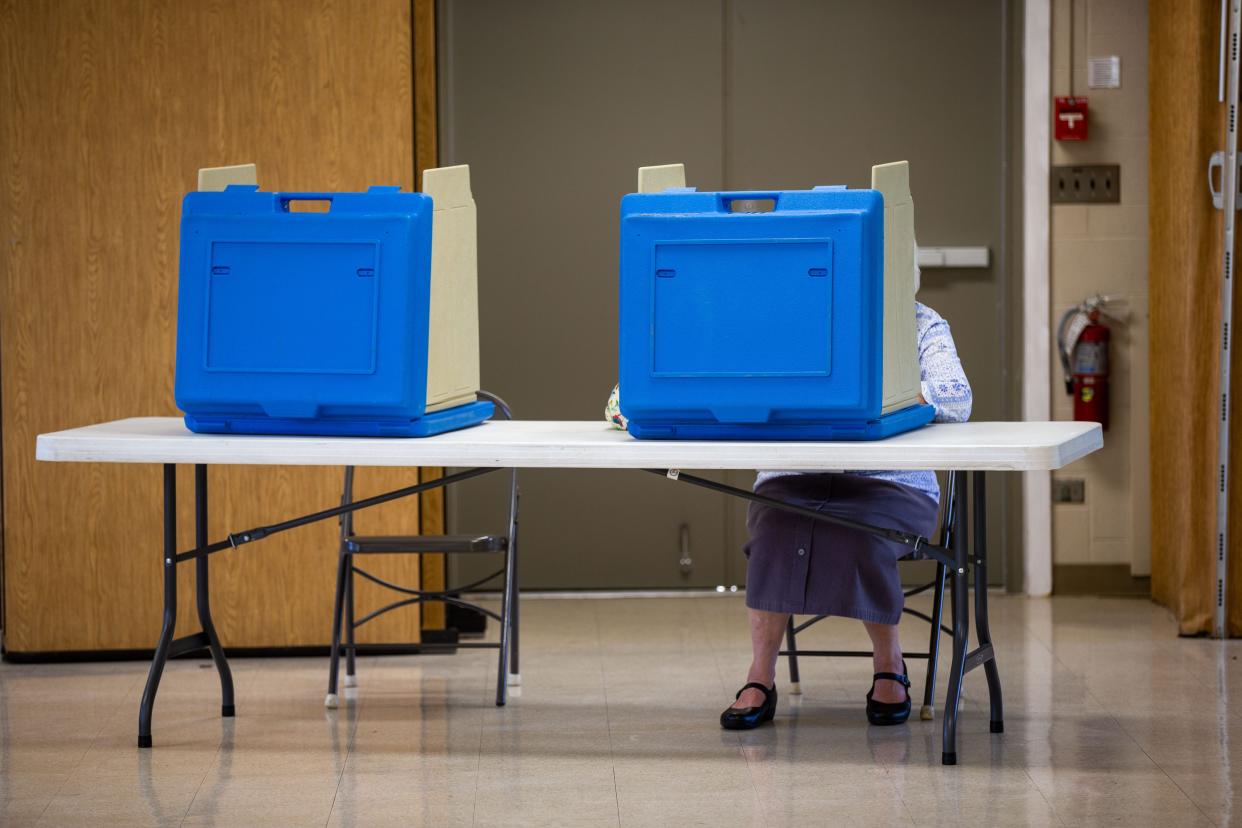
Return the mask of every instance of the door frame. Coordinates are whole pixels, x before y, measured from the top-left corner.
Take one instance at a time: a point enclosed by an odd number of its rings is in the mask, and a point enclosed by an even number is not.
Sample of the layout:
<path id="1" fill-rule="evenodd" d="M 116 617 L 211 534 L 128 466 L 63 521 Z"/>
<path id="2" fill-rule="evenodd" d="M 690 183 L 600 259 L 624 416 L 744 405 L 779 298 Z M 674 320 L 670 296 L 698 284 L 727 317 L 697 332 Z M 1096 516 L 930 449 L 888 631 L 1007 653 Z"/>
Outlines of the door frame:
<path id="1" fill-rule="evenodd" d="M 1051 90 L 1051 0 L 1026 0 L 1024 5 L 1023 120 L 1023 247 L 1021 280 L 1023 287 L 1023 356 L 1021 372 L 1022 419 L 1030 421 L 1049 420 L 1051 415 L 1050 238 L 1050 209 L 1049 205 Z M 1029 596 L 1046 596 L 1052 593 L 1052 514 L 1050 488 L 1051 472 L 1044 471 L 1023 473 L 1022 510 L 1023 532 L 1023 591 Z"/>

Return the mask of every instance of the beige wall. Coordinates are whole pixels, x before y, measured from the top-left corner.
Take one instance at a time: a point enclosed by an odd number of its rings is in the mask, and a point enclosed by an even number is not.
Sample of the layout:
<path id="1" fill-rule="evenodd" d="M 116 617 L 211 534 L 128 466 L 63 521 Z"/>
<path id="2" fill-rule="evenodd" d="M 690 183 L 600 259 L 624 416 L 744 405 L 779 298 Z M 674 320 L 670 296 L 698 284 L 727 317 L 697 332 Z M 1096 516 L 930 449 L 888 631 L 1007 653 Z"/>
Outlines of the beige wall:
<path id="1" fill-rule="evenodd" d="M 1148 191 L 1147 0 L 1055 0 L 1053 7 L 1053 93 L 1087 95 L 1090 109 L 1089 139 L 1084 142 L 1052 142 L 1052 164 L 1120 163 L 1121 167 L 1121 203 L 1112 205 L 1052 205 L 1051 251 L 1053 326 L 1067 309 L 1095 292 L 1123 296 L 1128 302 L 1126 321 L 1112 325 L 1111 421 L 1103 450 L 1062 470 L 1054 476 L 1086 479 L 1086 503 L 1053 505 L 1053 555 L 1055 564 L 1128 564 L 1133 575 L 1150 575 L 1147 339 L 1148 335 Z M 1088 57 L 1121 56 L 1121 89 L 1087 89 Z M 1064 392 L 1063 374 L 1054 352 L 1053 381 L 1053 419 L 1072 419 L 1072 398 Z M 1071 42 L 1073 78 L 1071 87 Z"/>

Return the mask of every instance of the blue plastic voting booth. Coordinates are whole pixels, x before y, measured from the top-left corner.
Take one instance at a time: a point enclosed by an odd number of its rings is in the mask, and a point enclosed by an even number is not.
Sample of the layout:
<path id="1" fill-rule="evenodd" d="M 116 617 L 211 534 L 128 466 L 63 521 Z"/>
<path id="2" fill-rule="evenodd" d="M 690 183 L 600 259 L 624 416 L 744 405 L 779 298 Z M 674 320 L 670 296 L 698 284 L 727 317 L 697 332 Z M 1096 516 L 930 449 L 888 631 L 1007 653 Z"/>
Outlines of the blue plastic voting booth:
<path id="1" fill-rule="evenodd" d="M 190 429 L 200 432 L 389 436 L 426 436 L 479 423 L 492 415 L 492 403 L 477 401 L 477 308 L 467 315 L 465 337 L 474 337 L 473 366 L 458 366 L 442 394 L 429 381 L 429 365 L 436 363 L 432 304 L 434 212 L 439 213 L 431 196 L 375 186 L 362 193 L 263 193 L 254 185 L 231 185 L 218 192 L 189 192 L 182 211 L 176 383 L 176 400 Z M 300 200 L 328 201 L 328 212 L 291 211 L 290 204 Z M 473 200 L 469 201 L 471 230 L 473 234 Z"/>
<path id="2" fill-rule="evenodd" d="M 642 439 L 875 440 L 931 422 L 935 409 L 917 402 L 917 353 L 913 353 L 915 386 L 886 405 L 885 387 L 885 200 L 879 191 L 820 186 L 807 191 L 697 192 L 681 185 L 627 195 L 621 201 L 620 282 L 620 402 L 631 434 Z M 914 306 L 910 289 L 906 332 L 899 313 L 893 317 L 905 343 L 913 346 Z M 903 278 L 913 279 L 912 258 Z"/>

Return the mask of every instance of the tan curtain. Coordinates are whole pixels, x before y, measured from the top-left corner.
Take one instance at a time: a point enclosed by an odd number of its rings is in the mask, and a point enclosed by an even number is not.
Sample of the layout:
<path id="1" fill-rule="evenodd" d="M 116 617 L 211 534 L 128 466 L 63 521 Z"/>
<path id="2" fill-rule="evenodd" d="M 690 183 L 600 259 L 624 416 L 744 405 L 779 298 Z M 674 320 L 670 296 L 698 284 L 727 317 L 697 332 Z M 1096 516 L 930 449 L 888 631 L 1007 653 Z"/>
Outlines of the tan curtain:
<path id="1" fill-rule="evenodd" d="M 1182 635 L 1211 633 L 1216 602 L 1216 498 L 1220 482 L 1217 458 L 1217 431 L 1221 415 L 1218 373 L 1220 348 L 1223 213 L 1213 208 L 1207 183 L 1207 164 L 1212 152 L 1224 149 L 1225 105 L 1218 101 L 1220 0 L 1152 0 L 1149 4 L 1150 232 L 1150 320 L 1152 563 L 1152 597 L 1175 612 Z M 1234 409 L 1230 439 L 1230 535 L 1227 633 L 1242 636 L 1242 440 L 1237 395 L 1241 389 L 1236 345 L 1232 365 Z"/>

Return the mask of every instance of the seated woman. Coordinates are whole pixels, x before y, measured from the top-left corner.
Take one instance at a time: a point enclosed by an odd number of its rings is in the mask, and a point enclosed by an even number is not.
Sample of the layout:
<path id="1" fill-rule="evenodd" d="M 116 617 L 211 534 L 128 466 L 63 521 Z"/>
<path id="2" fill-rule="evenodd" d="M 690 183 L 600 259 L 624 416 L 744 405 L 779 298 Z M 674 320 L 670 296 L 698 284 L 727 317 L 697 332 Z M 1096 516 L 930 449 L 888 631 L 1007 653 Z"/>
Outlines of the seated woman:
<path id="1" fill-rule="evenodd" d="M 875 673 L 871 690 L 866 694 L 868 720 L 875 725 L 897 725 L 907 720 L 911 709 L 909 682 L 897 631 L 904 602 L 897 561 L 907 550 L 898 543 L 751 502 L 747 522 L 750 539 L 743 550 L 748 558 L 746 598 L 752 645 L 752 661 L 743 687 L 719 719 L 725 729 L 753 729 L 773 719 L 777 700 L 775 674 L 779 648 L 791 614 L 844 616 L 862 621 L 873 644 Z M 817 473 L 761 471 L 754 491 L 779 500 L 872 524 L 930 536 L 935 528 L 939 499 L 939 485 L 933 471 Z M 920 400 L 936 407 L 936 422 L 963 422 L 970 416 L 972 397 L 947 322 L 932 309 L 916 301 L 917 336 L 921 381 Z M 619 390 L 615 388 L 606 408 L 605 417 L 622 429 L 627 425 L 619 407 Z"/>

